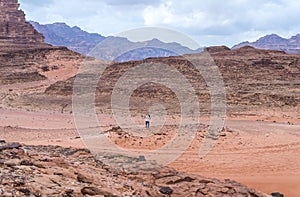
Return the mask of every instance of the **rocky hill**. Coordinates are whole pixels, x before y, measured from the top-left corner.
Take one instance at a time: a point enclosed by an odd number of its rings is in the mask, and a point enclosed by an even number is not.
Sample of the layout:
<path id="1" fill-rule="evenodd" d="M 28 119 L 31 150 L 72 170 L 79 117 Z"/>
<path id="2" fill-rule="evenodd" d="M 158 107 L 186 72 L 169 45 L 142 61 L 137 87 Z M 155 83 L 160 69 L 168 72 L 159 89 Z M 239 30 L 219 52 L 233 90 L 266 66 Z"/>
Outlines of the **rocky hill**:
<path id="1" fill-rule="evenodd" d="M 235 49 L 235 48 L 239 48 L 243 46 L 252 46 L 256 48 L 263 49 L 277 50 L 284 51 L 287 53 L 292 54 L 300 54 L 300 34 L 295 35 L 288 39 L 284 38 L 281 37 L 275 34 L 270 34 L 272 35 L 267 35 L 261 38 L 254 42 L 247 42 L 249 41 L 243 42 L 232 47 Z"/>
<path id="2" fill-rule="evenodd" d="M 295 112 L 300 108 L 300 95 L 298 90 L 300 89 L 300 55 L 289 55 L 279 51 L 266 50 L 256 49 L 252 47 L 245 47 L 231 50 L 225 47 L 214 47 L 205 49 L 210 52 L 210 54 L 222 74 L 225 83 L 227 102 L 227 116 L 254 115 L 267 115 L 270 110 L 277 110 L 279 116 L 300 118 L 300 113 L 287 115 L 291 110 Z M 178 57 L 152 58 L 140 61 L 136 61 L 120 63 L 114 63 L 108 66 L 100 79 L 98 88 L 99 92 L 97 99 L 101 110 L 110 109 L 110 102 L 106 103 L 102 101 L 110 101 L 110 97 L 117 81 L 125 73 L 130 69 L 138 65 L 146 63 L 161 63 L 173 66 L 181 72 L 189 81 L 195 89 L 200 103 L 202 115 L 209 113 L 210 93 L 202 76 L 196 70 L 192 64 L 184 56 Z M 131 99 L 133 109 L 145 109 L 152 103 L 144 103 L 150 98 L 164 103 L 168 111 L 174 113 L 179 113 L 180 110 L 176 96 L 170 89 L 158 84 L 149 83 L 136 89 Z M 54 95 L 71 95 L 72 91 L 65 91 L 65 89 L 72 90 L 73 77 L 65 82 L 62 81 L 47 87 L 46 94 Z M 201 54 L 193 54 L 189 58 L 202 58 Z M 287 114 L 284 114 L 286 110 Z"/>
<path id="3" fill-rule="evenodd" d="M 45 36 L 45 41 L 50 44 L 56 46 L 65 46 L 71 50 L 75 51 L 84 55 L 88 54 L 103 60 L 112 60 L 120 62 L 124 62 L 132 60 L 141 60 L 150 57 L 163 57 L 186 54 L 194 53 L 202 51 L 202 49 L 192 50 L 177 43 L 165 43 L 157 39 L 155 39 L 143 42 L 132 42 L 125 38 L 111 36 L 109 37 L 104 37 L 99 34 L 93 33 L 89 33 L 80 29 L 79 27 L 71 27 L 64 23 L 56 23 L 52 24 L 42 25 L 36 22 L 30 21 L 31 24 L 41 33 Z M 97 49 L 97 54 L 89 54 L 101 41 L 106 40 Z M 121 55 L 120 57 L 115 55 L 120 51 L 126 51 L 126 53 Z M 116 53 L 109 53 L 113 51 Z"/>
<path id="4" fill-rule="evenodd" d="M 118 196 L 155 196 L 159 197 L 170 196 L 214 196 L 218 197 L 229 196 L 236 197 L 240 196 L 263 197 L 268 196 L 231 180 L 220 181 L 195 175 L 191 175 L 177 172 L 171 168 L 149 165 L 150 162 L 141 160 L 137 158 L 123 158 L 145 169 L 141 172 L 120 170 L 105 164 L 104 160 L 111 159 L 101 155 L 95 156 L 85 149 L 62 148 L 55 146 L 25 146 L 15 143 L 10 143 L 0 140 L 0 179 L 1 183 L 0 188 L 0 196 L 58 196 L 62 197 L 77 196 L 105 196 L 109 197 Z M 118 160 L 123 159 L 119 156 L 115 156 Z"/>

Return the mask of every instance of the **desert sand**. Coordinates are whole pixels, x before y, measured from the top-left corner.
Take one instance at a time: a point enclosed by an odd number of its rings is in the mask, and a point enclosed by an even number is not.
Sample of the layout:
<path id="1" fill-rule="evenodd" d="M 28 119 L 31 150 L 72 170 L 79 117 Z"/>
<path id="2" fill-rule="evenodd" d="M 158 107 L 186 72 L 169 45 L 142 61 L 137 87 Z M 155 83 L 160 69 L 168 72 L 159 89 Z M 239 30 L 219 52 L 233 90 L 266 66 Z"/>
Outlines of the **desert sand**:
<path id="1" fill-rule="evenodd" d="M 298 197 L 300 192 L 300 66 L 300 56 L 286 54 L 280 51 L 260 50 L 249 46 L 231 50 L 226 47 L 211 47 L 204 49 L 213 60 L 208 64 L 205 53 L 175 57 L 155 58 L 121 63 L 101 61 L 85 57 L 64 47 L 54 47 L 44 42 L 44 37 L 27 22 L 17 0 L 6 0 L 1 3 L 1 23 L 7 24 L 1 33 L 0 62 L 0 148 L 1 182 L 0 195 L 9 191 L 9 196 L 32 195 L 42 192 L 46 195 L 77 196 L 108 194 L 103 187 L 109 191 L 109 196 L 116 193 L 131 195 L 141 193 L 148 196 L 168 196 L 174 192 L 167 184 L 175 188 L 174 196 L 190 195 L 203 196 L 238 196 L 242 195 L 267 196 L 254 190 L 269 194 L 277 191 L 289 197 Z M 96 127 L 88 128 L 96 132 L 100 129 L 113 144 L 123 149 L 134 149 L 140 151 L 154 150 L 168 145 L 177 134 L 181 105 L 184 101 L 189 111 L 184 120 L 184 131 L 188 132 L 194 125 L 189 121 L 199 117 L 194 115 L 195 110 L 200 112 L 200 122 L 193 136 L 189 136 L 191 143 L 183 153 L 165 168 L 147 166 L 145 171 L 137 173 L 107 166 L 104 162 L 116 159 L 123 165 L 131 165 L 132 160 L 148 164 L 144 157 L 133 158 L 116 155 L 91 155 L 90 150 L 77 148 L 90 148 L 84 139 L 85 133 L 79 133 L 73 116 L 72 97 L 76 76 L 80 76 L 80 82 L 96 79 L 96 83 L 82 83 L 79 89 L 85 99 L 91 92 L 82 91 L 95 86 L 95 98 L 88 105 L 95 104 L 93 110 L 101 121 Z M 222 110 L 226 102 L 227 108 L 225 121 L 220 135 L 215 144 L 206 156 L 199 157 L 198 151 L 206 138 L 211 110 Z M 132 90 L 131 98 L 114 106 L 112 102 L 115 88 L 124 92 L 130 91 L 139 78 L 146 78 L 143 74 L 148 72 L 150 67 L 156 80 L 151 80 Z M 123 103 L 127 103 L 133 123 L 130 127 L 121 127 L 112 116 L 113 106 L 122 109 Z M 144 116 L 156 104 L 164 104 L 165 121 L 152 113 L 151 129 L 144 129 Z M 146 133 L 153 134 L 146 137 L 134 136 L 129 133 L 136 126 Z M 127 76 L 128 72 L 142 64 L 143 71 Z M 115 87 L 123 76 L 126 86 Z M 198 68 L 197 64 L 205 66 L 205 76 Z M 96 75 L 99 69 L 106 68 L 100 77 Z M 199 106 L 190 106 L 191 101 L 199 101 Z M 221 104 L 217 101 L 224 103 L 212 109 L 211 104 Z M 170 65 L 162 72 L 162 65 Z M 172 156 L 173 150 L 165 151 Z M 171 87 L 176 87 L 178 95 Z M 231 180 L 240 181 L 245 186 Z M 74 189 L 65 189 L 68 185 Z M 183 81 L 190 86 L 183 86 Z M 176 69 L 168 72 L 171 67 Z M 220 181 L 212 178 L 225 179 Z M 77 73 L 82 68 L 83 73 Z M 185 91 L 190 88 L 195 91 Z M 209 94 L 216 91 L 215 95 Z"/>
<path id="2" fill-rule="evenodd" d="M 293 81 L 295 88 L 287 89 L 292 93 L 286 92 L 278 81 L 270 79 L 275 84 L 264 92 L 265 83 L 256 88 L 257 75 L 261 72 L 257 72 L 251 79 L 251 83 L 240 84 L 232 90 L 228 87 L 233 93 L 229 99 L 228 113 L 224 125 L 224 131 L 211 151 L 203 158 L 199 157 L 198 152 L 205 136 L 205 129 L 198 129 L 194 140 L 186 152 L 168 166 L 179 171 L 214 178 L 235 180 L 264 193 L 280 192 L 289 197 L 297 197 L 300 190 L 300 120 L 297 103 L 298 95 L 297 80 Z M 66 82 L 57 82 L 60 80 L 64 80 L 73 75 L 76 69 L 68 69 L 62 68 L 59 73 L 55 70 L 47 73 L 47 80 L 3 85 L 0 91 L 2 100 L 0 108 L 0 138 L 10 142 L 17 142 L 29 145 L 56 145 L 64 147 L 87 148 L 76 128 L 72 111 L 71 97 L 72 92 L 71 79 Z M 173 107 L 178 105 L 168 91 L 158 86 L 154 86 L 150 91 L 158 92 L 157 98 L 166 94 L 167 110 L 172 116 L 168 121 L 162 124 L 157 117 L 153 116 L 150 130 L 160 134 L 143 139 L 126 134 L 129 128 L 118 130 L 113 129 L 119 127 L 109 112 L 111 88 L 115 84 L 107 78 L 111 75 L 118 77 L 122 75 L 123 70 L 111 70 L 101 79 L 109 83 L 102 93 L 95 109 L 102 124 L 98 126 L 106 131 L 110 140 L 121 148 L 143 150 L 152 150 L 168 144 L 176 131 L 179 118 L 176 114 L 177 107 L 172 111 Z M 138 105 L 132 110 L 134 122 L 139 126 L 143 127 L 145 109 L 154 103 L 150 103 L 146 106 Z M 138 89 L 132 100 L 133 103 L 141 104 L 139 95 L 147 97 L 143 87 Z M 200 122 L 204 125 L 208 124 L 207 113 L 200 117 Z M 237 90 L 241 88 L 247 89 L 255 85 L 253 90 L 244 92 Z M 131 64 L 124 63 L 124 70 L 130 68 Z M 273 92 L 274 92 L 282 97 L 273 96 Z M 46 91 L 51 85 L 51 92 Z M 230 78 L 230 71 L 226 76 Z M 257 97 L 258 92 L 263 92 Z"/>
<path id="3" fill-rule="evenodd" d="M 294 121 L 292 125 L 283 119 L 275 121 L 258 119 L 258 117 L 230 118 L 226 119 L 224 134 L 219 138 L 215 146 L 205 158 L 199 158 L 198 153 L 202 137 L 197 136 L 188 150 L 169 166 L 183 172 L 221 179 L 230 179 L 238 181 L 265 193 L 270 193 L 275 191 L 279 191 L 287 196 L 297 196 L 300 190 L 300 121 Z M 32 112 L 1 109 L 0 118 L 0 128 L 4 131 L 0 133 L 0 138 L 9 141 L 19 142 L 30 145 L 56 145 L 67 147 L 86 148 L 75 128 L 72 115 L 68 114 L 64 114 L 41 112 Z M 127 148 L 131 146 L 130 140 L 120 140 L 119 145 Z M 150 144 L 144 141 L 142 146 L 153 148 L 153 140 Z M 108 115 L 106 122 L 111 121 Z M 106 126 L 107 129 L 117 125 L 112 126 Z"/>

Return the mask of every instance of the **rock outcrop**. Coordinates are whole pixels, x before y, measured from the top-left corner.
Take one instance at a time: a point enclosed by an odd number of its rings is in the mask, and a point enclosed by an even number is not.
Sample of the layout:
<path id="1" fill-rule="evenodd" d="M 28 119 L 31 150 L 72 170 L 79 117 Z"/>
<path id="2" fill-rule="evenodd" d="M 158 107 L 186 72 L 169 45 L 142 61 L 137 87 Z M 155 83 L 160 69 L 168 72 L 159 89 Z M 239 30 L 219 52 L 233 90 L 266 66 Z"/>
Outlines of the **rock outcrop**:
<path id="1" fill-rule="evenodd" d="M 0 145 L 0 165 L 1 169 L 0 174 L 0 196 L 59 196 L 63 197 L 72 196 L 153 196 L 161 197 L 168 196 L 221 196 L 238 196 L 267 197 L 268 195 L 263 194 L 234 181 L 230 180 L 226 180 L 222 181 L 178 172 L 170 168 L 165 167 L 161 167 L 154 170 L 144 171 L 138 173 L 116 169 L 104 163 L 105 157 L 96 158 L 87 149 L 82 149 L 64 148 L 56 146 L 22 146 L 19 144 L 11 144 L 1 140 Z"/>
<path id="2" fill-rule="evenodd" d="M 19 10 L 19 5 L 18 0 L 0 0 L 0 51 L 6 50 L 25 47 L 26 48 L 33 45 L 37 46 L 38 45 L 46 46 L 43 35 L 36 31 L 30 23 L 26 22 L 24 12 L 21 10 Z"/>
<path id="3" fill-rule="evenodd" d="M 26 22 L 24 12 L 20 10 L 18 0 L 0 0 L 0 85 L 7 85 L 11 84 L 41 81 L 48 79 L 60 80 L 69 74 L 71 78 L 72 73 L 76 73 L 76 66 L 81 63 L 82 56 L 74 52 L 69 50 L 65 47 L 55 47 L 45 43 L 43 35 L 38 32 L 30 23 Z M 64 77 L 63 74 L 67 74 Z"/>

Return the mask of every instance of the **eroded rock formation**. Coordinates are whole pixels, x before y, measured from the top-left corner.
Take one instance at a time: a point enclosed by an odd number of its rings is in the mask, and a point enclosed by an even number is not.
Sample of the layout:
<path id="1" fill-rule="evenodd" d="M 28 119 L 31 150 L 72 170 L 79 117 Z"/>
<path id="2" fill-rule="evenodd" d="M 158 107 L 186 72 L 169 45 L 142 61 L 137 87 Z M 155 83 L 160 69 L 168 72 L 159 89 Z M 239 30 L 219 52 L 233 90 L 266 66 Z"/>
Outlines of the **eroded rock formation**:
<path id="1" fill-rule="evenodd" d="M 106 156 L 95 158 L 88 150 L 84 149 L 63 148 L 56 146 L 23 146 L 16 143 L 10 144 L 0 139 L 0 179 L 2 184 L 0 184 L 0 196 L 76 196 L 80 197 L 87 196 L 155 196 L 159 197 L 172 196 L 218 196 L 238 196 L 267 197 L 268 195 L 263 194 L 234 181 L 230 180 L 226 180 L 222 181 L 195 175 L 189 175 L 184 173 L 180 173 L 168 167 L 160 167 L 153 170 L 145 170 L 139 173 L 117 169 L 105 164 Z M 136 164 L 143 167 L 147 164 L 143 161 L 137 161 L 132 157 L 132 162 L 139 162 Z M 115 156 L 115 159 L 123 159 L 119 156 Z"/>
<path id="2" fill-rule="evenodd" d="M 44 42 L 44 38 L 42 34 L 35 30 L 32 25 L 25 20 L 25 15 L 23 11 L 19 9 L 19 5 L 18 0 L 0 0 L 0 49 L 1 51 L 10 49 L 19 48 L 29 47 L 33 45 L 39 45 L 48 46 Z"/>

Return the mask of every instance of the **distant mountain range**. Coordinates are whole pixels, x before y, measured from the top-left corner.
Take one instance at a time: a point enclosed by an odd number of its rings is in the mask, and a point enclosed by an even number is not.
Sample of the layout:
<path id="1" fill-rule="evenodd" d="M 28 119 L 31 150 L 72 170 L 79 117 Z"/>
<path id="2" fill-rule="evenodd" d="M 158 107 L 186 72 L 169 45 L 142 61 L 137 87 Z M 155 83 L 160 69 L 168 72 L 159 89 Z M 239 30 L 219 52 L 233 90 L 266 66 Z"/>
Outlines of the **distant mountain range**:
<path id="1" fill-rule="evenodd" d="M 42 25 L 36 22 L 28 21 L 34 26 L 36 30 L 43 34 L 45 38 L 45 42 L 55 46 L 64 46 L 83 55 L 90 55 L 100 59 L 122 62 L 133 60 L 140 60 L 152 57 L 164 57 L 178 55 L 197 53 L 202 51 L 202 48 L 195 50 L 190 49 L 177 43 L 165 43 L 157 39 L 155 39 L 143 42 L 132 42 L 125 38 L 109 36 L 111 37 L 106 37 L 96 33 L 91 33 L 81 30 L 78 26 L 71 27 L 64 23 L 58 23 Z M 232 47 L 233 49 L 245 46 L 250 46 L 261 49 L 279 50 L 291 54 L 300 54 L 300 33 L 288 39 L 279 36 L 275 34 L 271 34 L 260 38 L 254 42 L 243 42 Z M 97 45 L 97 50 L 92 50 L 96 47 Z"/>
<path id="2" fill-rule="evenodd" d="M 117 37 L 109 36 L 111 37 L 105 37 L 99 34 L 95 33 L 89 33 L 80 29 L 79 27 L 71 27 L 64 23 L 56 23 L 52 24 L 42 25 L 36 22 L 30 21 L 30 23 L 34 26 L 36 30 L 43 34 L 45 38 L 45 42 L 55 46 L 65 46 L 71 50 L 75 51 L 84 55 L 90 55 L 100 59 L 107 60 L 122 62 L 133 60 L 140 60 L 145 59 L 151 57 L 163 57 L 180 55 L 187 54 L 197 53 L 202 51 L 203 49 L 193 50 L 174 42 L 172 43 L 165 43 L 157 39 L 155 39 L 143 42 L 132 42 L 125 38 Z"/>
<path id="3" fill-rule="evenodd" d="M 287 53 L 292 54 L 300 54 L 300 34 L 295 35 L 288 39 L 284 38 L 281 37 L 275 34 L 270 34 L 272 35 L 267 35 L 261 38 L 254 42 L 247 42 L 249 41 L 243 42 L 232 47 L 235 48 L 239 48 L 245 46 L 252 46 L 256 48 L 263 49 L 277 50 L 284 51 Z"/>
<path id="4" fill-rule="evenodd" d="M 46 44 L 47 43 L 56 46 L 64 46 L 70 49 L 71 50 L 78 52 L 85 55 L 97 45 L 97 44 L 105 39 L 105 37 L 95 33 L 89 33 L 82 30 L 78 27 L 71 27 L 64 23 L 56 23 L 52 24 L 42 25 L 36 22 L 30 21 L 29 21 L 34 27 L 35 29 L 44 35 Z"/>

